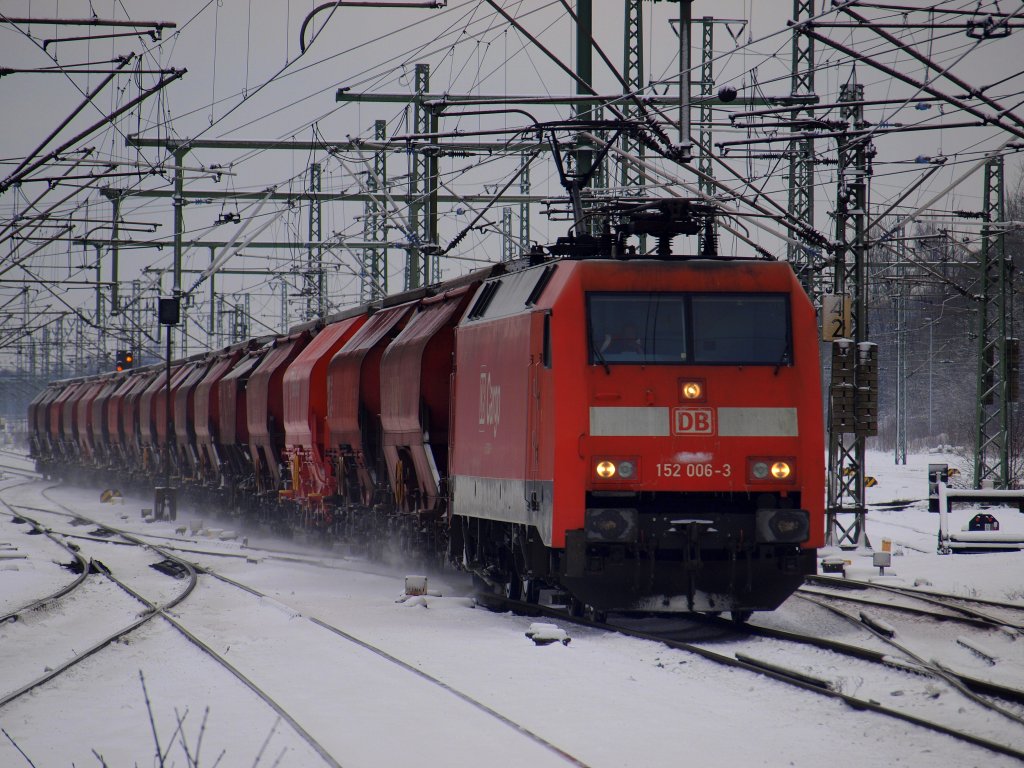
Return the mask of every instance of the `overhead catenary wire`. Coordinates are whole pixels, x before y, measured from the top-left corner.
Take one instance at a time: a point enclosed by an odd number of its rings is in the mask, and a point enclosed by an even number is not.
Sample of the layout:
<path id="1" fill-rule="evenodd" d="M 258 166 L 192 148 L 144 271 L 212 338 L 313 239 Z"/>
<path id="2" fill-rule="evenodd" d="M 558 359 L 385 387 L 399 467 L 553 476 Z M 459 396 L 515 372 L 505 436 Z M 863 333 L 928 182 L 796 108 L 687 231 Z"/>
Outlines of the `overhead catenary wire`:
<path id="1" fill-rule="evenodd" d="M 768 182 L 770 178 L 770 170 L 765 170 L 763 166 L 757 170 L 758 178 L 755 180 L 752 175 L 751 180 L 751 185 L 750 189 L 753 190 L 756 186 L 760 186 Z M 769 195 L 774 194 L 769 187 L 762 191 L 757 192 L 756 194 L 765 194 Z M 827 182 L 819 181 L 818 186 L 820 187 Z M 396 210 L 402 209 L 402 206 L 395 206 Z M 762 198 L 762 200 L 769 199 L 771 198 Z M 749 194 L 755 194 L 753 191 Z"/>

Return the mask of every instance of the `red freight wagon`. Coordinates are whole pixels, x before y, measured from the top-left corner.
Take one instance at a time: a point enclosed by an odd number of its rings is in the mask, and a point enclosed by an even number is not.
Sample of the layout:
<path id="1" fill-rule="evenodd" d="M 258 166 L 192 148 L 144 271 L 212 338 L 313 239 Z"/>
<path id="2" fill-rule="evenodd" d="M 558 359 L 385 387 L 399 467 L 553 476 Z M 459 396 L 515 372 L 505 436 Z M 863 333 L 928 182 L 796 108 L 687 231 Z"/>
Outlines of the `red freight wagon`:
<path id="1" fill-rule="evenodd" d="M 92 403 L 92 430 L 94 450 L 97 464 L 101 466 L 107 466 L 109 462 L 111 453 L 111 446 L 107 413 L 110 401 L 115 391 L 127 380 L 127 376 L 119 376 L 111 374 L 106 377 L 105 383 L 95 398 Z"/>
<path id="2" fill-rule="evenodd" d="M 233 368 L 219 381 L 219 428 L 221 444 L 224 449 L 226 462 L 222 471 L 231 477 L 232 486 L 252 474 L 252 464 L 249 452 L 249 434 L 247 420 L 247 386 L 250 376 L 272 347 L 272 340 L 264 339 L 237 362 Z"/>
<path id="3" fill-rule="evenodd" d="M 371 315 L 345 346 L 335 354 L 329 365 L 327 389 L 329 434 L 331 447 L 341 459 L 341 490 L 350 503 L 373 504 L 379 487 L 386 483 L 386 467 L 381 466 L 380 423 L 381 404 L 380 391 L 380 363 L 386 347 L 401 330 L 414 306 L 416 302 L 387 307 Z"/>
<path id="4" fill-rule="evenodd" d="M 501 579 L 518 593 L 531 573 L 562 584 L 584 605 L 648 610 L 731 610 L 742 616 L 751 610 L 775 608 L 815 566 L 815 547 L 822 545 L 824 456 L 815 313 L 787 264 L 749 261 L 569 260 L 496 278 L 484 284 L 457 331 L 455 438 L 452 451 L 453 513 L 463 519 L 469 560 L 495 559 L 484 539 L 517 541 Z M 487 535 L 464 524 L 473 517 L 493 521 Z M 555 557 L 541 562 L 538 544 L 555 549 Z"/>
<path id="5" fill-rule="evenodd" d="M 68 383 L 67 387 L 55 402 L 55 408 L 51 409 L 51 433 L 57 438 L 61 455 L 69 461 L 77 456 L 77 439 L 74 428 L 74 409 L 78 398 L 87 386 L 87 382 L 78 380 Z"/>
<path id="6" fill-rule="evenodd" d="M 114 379 L 117 383 L 107 399 L 104 417 L 106 424 L 106 433 L 108 456 L 108 461 L 111 466 L 120 466 L 125 457 L 124 447 L 125 437 L 123 423 L 126 396 L 136 385 L 141 375 L 141 371 L 131 370 L 127 375 Z"/>
<path id="7" fill-rule="evenodd" d="M 168 385 L 168 375 L 164 367 L 156 367 L 148 381 L 146 387 L 142 390 L 138 399 L 138 439 L 140 447 L 144 450 L 149 449 L 156 445 L 156 419 L 164 419 L 164 412 L 162 406 L 158 413 L 156 407 L 158 402 L 157 393 L 166 389 Z"/>
<path id="8" fill-rule="evenodd" d="M 50 437 L 50 430 L 49 409 L 54 400 L 62 393 L 62 388 L 60 384 L 52 383 L 30 402 L 29 417 L 32 428 L 32 454 L 44 462 L 52 458 L 55 446 Z"/>
<path id="9" fill-rule="evenodd" d="M 195 359 L 189 363 L 189 370 L 181 384 L 174 393 L 173 408 L 173 420 L 175 431 L 178 465 L 182 474 L 194 475 L 198 460 L 195 443 L 196 434 L 194 418 L 194 406 L 196 389 L 210 368 L 210 356 L 204 356 L 199 359 Z"/>
<path id="10" fill-rule="evenodd" d="M 305 500 L 320 509 L 323 497 L 335 494 L 336 484 L 332 466 L 326 461 L 327 441 L 327 370 L 331 360 L 336 353 L 366 321 L 368 315 L 361 313 L 354 316 L 335 320 L 324 327 L 295 359 L 287 369 L 283 381 L 285 448 L 284 454 L 290 470 L 287 480 L 290 487 L 281 494 L 296 500 Z"/>
<path id="11" fill-rule="evenodd" d="M 42 406 L 38 415 L 39 422 L 46 439 L 48 454 L 53 459 L 59 458 L 61 450 L 60 445 L 60 430 L 59 401 L 70 384 L 66 382 L 58 382 L 53 385 L 53 390 Z"/>
<path id="12" fill-rule="evenodd" d="M 155 443 L 162 450 L 169 446 L 169 439 L 174 437 L 173 433 L 169 434 L 169 429 L 175 420 L 174 399 L 179 389 L 190 374 L 194 365 L 194 361 L 188 360 L 172 366 L 171 377 L 169 414 L 171 422 L 166 418 L 168 393 L 166 383 L 166 371 L 162 379 L 163 387 L 158 387 L 153 397 L 155 436 Z"/>
<path id="13" fill-rule="evenodd" d="M 77 401 L 74 415 L 79 447 L 79 454 L 84 464 L 92 464 L 95 460 L 95 446 L 93 432 L 93 403 L 107 383 L 106 377 L 90 381 Z"/>
<path id="14" fill-rule="evenodd" d="M 166 375 L 161 367 L 153 367 L 138 372 L 134 377 L 134 382 L 123 396 L 122 419 L 122 451 L 134 467 L 141 467 L 143 454 L 142 429 L 146 426 L 148 442 L 152 418 L 152 399 L 144 401 L 147 407 L 143 408 L 144 396 L 159 378 Z"/>
<path id="15" fill-rule="evenodd" d="M 410 316 L 404 329 L 387 347 L 380 364 L 381 398 L 380 407 L 384 454 L 399 510 L 409 512 L 437 512 L 443 509 L 442 479 L 447 477 L 450 406 L 450 382 L 453 365 L 454 329 L 478 282 L 432 297 L 423 299 Z"/>
<path id="16" fill-rule="evenodd" d="M 196 387 L 193 406 L 196 446 L 198 453 L 198 479 L 204 483 L 213 483 L 219 480 L 221 460 L 217 446 L 220 440 L 219 420 L 220 382 L 242 356 L 244 350 L 241 345 L 213 354 L 214 360 L 205 375 Z"/>
<path id="17" fill-rule="evenodd" d="M 280 463 L 285 441 L 284 405 L 282 383 L 288 366 L 309 343 L 312 337 L 312 329 L 303 329 L 277 339 L 258 366 L 251 374 L 248 381 L 246 410 L 250 449 L 258 493 L 276 492 L 280 483 Z"/>
<path id="18" fill-rule="evenodd" d="M 96 397 L 103 385 L 103 380 L 90 379 L 82 389 L 81 393 L 75 399 L 75 408 L 72 412 L 72 419 L 75 425 L 75 437 L 78 442 L 78 454 L 83 464 L 87 465 L 92 463 L 92 402 Z"/>

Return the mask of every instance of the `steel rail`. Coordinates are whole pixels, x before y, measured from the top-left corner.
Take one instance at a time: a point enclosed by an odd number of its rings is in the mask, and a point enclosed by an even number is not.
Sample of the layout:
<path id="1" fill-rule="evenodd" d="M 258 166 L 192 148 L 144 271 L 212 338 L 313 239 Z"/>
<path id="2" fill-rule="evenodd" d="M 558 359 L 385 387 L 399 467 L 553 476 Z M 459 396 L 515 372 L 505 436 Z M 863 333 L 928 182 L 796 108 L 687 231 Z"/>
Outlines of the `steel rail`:
<path id="1" fill-rule="evenodd" d="M 784 640 L 830 650 L 841 654 L 907 671 L 907 667 L 901 664 L 893 664 L 893 657 L 886 653 L 810 635 L 747 624 L 733 628 L 742 633 Z M 1024 705 L 1024 690 L 1009 687 L 987 680 L 958 673 L 953 673 L 967 687 L 976 693 L 982 693 L 1003 698 Z M 922 667 L 921 672 L 926 673 L 931 671 Z"/>
<path id="2" fill-rule="evenodd" d="M 654 633 L 630 629 L 626 627 L 569 616 L 564 612 L 539 605 L 510 600 L 496 595 L 481 595 L 483 605 L 520 612 L 526 615 L 543 615 L 580 626 L 614 632 L 627 636 L 659 643 L 667 647 L 692 653 L 712 662 L 762 675 L 801 689 L 842 701 L 855 710 L 865 710 L 906 722 L 997 753 L 1024 760 L 1024 750 L 956 729 L 907 712 L 885 706 L 872 700 L 862 699 L 822 685 L 826 681 L 808 679 L 807 675 L 766 664 L 749 658 L 745 660 L 711 650 L 692 643 L 669 639 Z M 937 668 L 934 673 L 941 676 L 950 674 Z M 973 694 L 966 694 L 973 699 Z"/>
<path id="3" fill-rule="evenodd" d="M 33 470 L 26 469 L 12 465 L 4 464 L 0 464 L 0 470 L 7 471 L 24 476 L 24 477 L 32 479 L 41 479 L 41 475 Z M 14 507 L 18 505 L 10 505 Z"/>
<path id="4" fill-rule="evenodd" d="M 0 616 L 0 624 L 10 621 L 17 621 L 20 615 L 37 609 L 54 602 L 64 596 L 75 590 L 84 583 L 90 572 L 90 563 L 78 552 L 60 540 L 38 522 L 15 511 L 14 507 L 0 496 L 0 504 L 7 508 L 13 520 L 20 519 L 29 523 L 37 531 L 68 552 L 78 563 L 81 571 L 76 579 L 51 594 L 32 601 L 14 610 Z M 3 488 L 0 493 L 30 482 L 26 481 Z"/>
<path id="5" fill-rule="evenodd" d="M 947 682 L 975 703 L 1024 727 L 1024 717 L 983 698 L 973 691 L 967 683 L 966 678 L 937 661 L 927 661 L 870 623 L 862 616 L 853 616 L 840 609 L 808 596 L 798 594 L 800 598 L 816 604 L 858 626 L 868 630 L 882 641 L 903 653 L 930 674 Z M 1003 697 L 1018 703 L 1024 700 L 1024 692 L 1013 689 L 1006 689 L 1007 695 Z M 1017 753 L 1024 758 L 1024 752 Z"/>
<path id="6" fill-rule="evenodd" d="M 91 655 L 115 640 L 158 616 L 164 619 L 192 643 L 244 684 L 294 729 L 297 734 L 333 768 L 343 768 L 328 751 L 285 710 L 271 697 L 241 672 L 192 633 L 168 613 L 190 595 L 197 585 L 200 571 L 188 561 L 174 555 L 157 545 L 152 544 L 133 534 L 106 525 L 70 510 L 61 503 L 49 497 L 44 489 L 40 494 L 52 503 L 67 510 L 67 514 L 107 528 L 133 544 L 153 552 L 184 567 L 189 574 L 189 584 L 183 592 L 174 599 L 162 605 L 155 604 L 134 590 L 121 580 L 109 573 L 104 574 L 109 580 L 146 607 L 149 612 L 146 616 L 69 663 L 56 673 L 68 668 L 86 656 Z M 19 696 L 57 675 L 52 673 L 18 692 Z M 7 700 L 0 700 L 0 708 L 5 704 Z"/>
<path id="7" fill-rule="evenodd" d="M 999 607 L 1024 613 L 1024 605 L 957 596 L 952 594 L 897 587 L 875 583 L 821 576 L 810 576 L 806 581 L 837 587 L 844 585 L 857 589 L 873 589 L 909 597 L 957 612 L 989 627 L 1007 627 L 1024 633 L 1024 624 L 1008 622 L 975 609 L 953 605 L 948 601 L 973 602 L 992 607 Z M 898 609 L 902 606 L 891 606 Z"/>
<path id="8" fill-rule="evenodd" d="M 243 545 L 244 550 L 261 553 L 266 559 L 284 562 L 289 562 L 316 567 L 331 569 L 338 568 L 319 556 L 304 557 L 300 554 L 284 550 Z M 161 550 L 219 558 L 238 559 L 245 559 L 251 556 L 242 552 L 229 552 L 189 548 L 166 544 L 160 546 Z M 76 518 L 100 526 L 120 535 L 118 530 L 73 513 L 15 504 L 13 509 L 20 509 L 65 517 Z M 122 542 L 85 534 L 62 533 L 66 538 L 100 542 L 115 546 L 131 546 L 137 543 L 127 540 Z M 158 540 L 178 543 L 184 543 L 180 538 L 146 533 L 141 538 L 145 541 Z M 199 543 L 192 540 L 185 540 L 191 543 Z"/>
<path id="9" fill-rule="evenodd" d="M 194 645 L 205 653 L 247 687 L 266 704 L 300 736 L 326 763 L 334 768 L 342 768 L 341 764 L 328 752 L 324 746 L 275 700 L 258 686 L 254 682 L 175 619 L 170 616 L 165 610 L 161 609 L 157 613 Z"/>
<path id="10" fill-rule="evenodd" d="M 454 688 L 450 685 L 422 670 L 390 654 L 379 647 L 357 637 L 315 616 L 308 615 L 288 605 L 289 610 L 317 626 L 390 662 L 426 681 L 439 687 L 462 701 L 496 719 L 546 749 L 550 751 L 574 765 L 586 768 L 586 764 L 580 760 L 526 727 L 514 721 L 480 701 Z M 202 573 L 243 591 L 262 600 L 281 602 L 276 598 L 205 567 L 192 564 Z"/>
<path id="11" fill-rule="evenodd" d="M 837 600 L 867 606 L 888 609 L 897 612 L 930 618 L 939 621 L 952 621 L 974 627 L 991 629 L 995 628 L 992 621 L 964 615 L 956 615 L 952 613 L 942 614 L 932 609 L 884 602 L 866 597 L 811 587 L 802 587 L 797 593 Z M 942 605 L 937 607 L 947 608 L 952 611 L 952 607 Z"/>
<path id="12" fill-rule="evenodd" d="M 146 620 L 160 615 L 185 637 L 234 676 L 269 706 L 284 720 L 330 765 L 342 768 L 325 748 L 267 693 L 243 673 L 218 654 L 182 624 L 166 612 L 174 605 L 157 606 L 111 574 L 104 575 L 135 599 L 143 603 L 152 614 Z M 495 718 L 580 768 L 586 768 L 586 764 L 516 722 L 432 676 L 372 645 L 320 619 L 295 611 L 298 615 L 316 625 L 386 659 L 447 691 L 458 698 Z M 147 548 L 187 568 L 190 574 L 207 575 L 241 590 L 257 598 L 276 601 L 273 597 L 216 572 L 170 553 L 173 548 L 155 545 L 136 535 L 107 525 L 77 513 L 38 509 L 42 512 L 77 518 L 110 530 L 133 544 Z M 212 556 L 224 554 L 192 550 L 193 554 Z M 118 543 L 93 537 L 80 537 L 111 544 Z M 299 558 L 290 558 L 305 565 L 317 565 Z M 65 506 L 44 494 L 44 498 L 59 506 Z M 238 558 L 246 555 L 231 555 Z M 111 643 L 116 637 L 106 640 Z"/>
<path id="13" fill-rule="evenodd" d="M 86 659 L 94 655 L 111 644 L 133 632 L 160 614 L 158 610 L 151 610 L 151 612 L 140 617 L 111 635 L 87 648 L 78 652 L 74 657 L 49 669 L 44 675 L 7 694 L 0 698 L 0 709 L 5 706 L 57 677 Z M 196 585 L 197 577 L 193 569 L 193 577 L 184 591 L 160 609 L 171 609 L 189 596 Z M 82 561 L 83 557 L 65 545 L 66 549 Z M 107 577 L 120 586 L 119 582 L 107 573 Z M 90 563 L 83 568 L 86 574 L 90 569 Z"/>

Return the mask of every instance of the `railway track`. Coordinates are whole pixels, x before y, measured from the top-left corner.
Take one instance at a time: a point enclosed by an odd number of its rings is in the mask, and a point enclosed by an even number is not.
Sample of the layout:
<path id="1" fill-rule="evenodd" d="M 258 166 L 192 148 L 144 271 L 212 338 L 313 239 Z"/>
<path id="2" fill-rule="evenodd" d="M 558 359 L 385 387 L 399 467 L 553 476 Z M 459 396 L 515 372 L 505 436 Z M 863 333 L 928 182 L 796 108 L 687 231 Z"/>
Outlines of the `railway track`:
<path id="1" fill-rule="evenodd" d="M 198 584 L 199 572 L 187 561 L 126 531 L 114 531 L 127 545 L 151 551 L 179 567 L 187 579 L 185 586 L 170 600 L 160 603 L 151 600 L 105 568 L 101 572 L 108 580 L 145 607 L 145 614 L 98 641 L 76 651 L 74 656 L 61 663 L 53 664 L 46 673 L 25 685 L 0 697 L 0 709 L 60 676 L 75 666 L 155 620 L 162 619 L 246 686 L 282 719 L 332 768 L 341 768 L 339 764 L 318 741 L 314 738 L 271 697 L 226 660 L 223 655 L 217 653 L 171 615 L 170 611 L 181 605 L 193 592 Z M 84 558 L 77 550 L 63 542 L 40 523 L 14 511 L 10 505 L 3 501 L 3 505 L 38 529 L 46 531 L 46 535 L 84 563 Z M 65 512 L 37 509 L 42 512 L 58 515 L 73 520 L 85 520 L 107 531 L 112 529 L 65 508 Z M 116 543 L 103 537 L 75 536 L 79 540 L 87 539 L 106 546 Z M 62 507 L 60 503 L 46 497 L 50 502 Z M 28 605 L 17 614 L 31 609 Z M 50 595 L 46 600 L 58 599 Z M 83 576 L 90 571 L 87 567 Z"/>
<path id="2" fill-rule="evenodd" d="M 1024 634 L 1024 605 L 1000 601 L 966 597 L 932 591 L 826 576 L 808 578 L 808 585 L 800 591 L 807 594 L 816 594 L 940 620 L 958 622 L 970 626 L 999 629 Z"/>
<path id="3" fill-rule="evenodd" d="M 76 666 L 143 627 L 160 615 L 160 611 L 172 608 L 189 596 L 196 583 L 193 578 L 180 594 L 158 608 L 153 608 L 146 613 L 120 626 L 112 633 L 105 633 L 98 639 L 85 639 L 68 652 L 62 661 L 52 661 L 47 664 L 43 674 L 0 696 L 0 709 L 16 701 L 22 697 L 57 678 Z M 89 573 L 101 573 L 114 584 L 132 594 L 124 583 L 111 576 L 105 567 L 97 567 L 93 561 L 87 560 L 75 549 L 62 543 L 38 521 L 18 515 L 36 530 L 45 531 L 47 536 L 62 546 L 84 566 L 80 577 L 71 584 L 55 593 L 39 599 L 7 615 L 6 620 L 18 620 L 33 611 L 37 611 L 56 602 L 73 592 L 79 592 Z M 84 617 L 72 617 L 72 622 L 82 623 Z"/>
<path id="4" fill-rule="evenodd" d="M 0 614 L 0 624 L 11 621 L 15 621 L 25 614 L 44 608 L 50 605 L 79 588 L 86 580 L 90 572 L 90 565 L 82 555 L 53 535 L 36 522 L 19 514 L 0 495 L 0 506 L 7 515 L 17 524 L 26 523 L 31 525 L 36 534 L 43 535 L 71 557 L 78 565 L 76 578 L 52 592 L 23 604 L 13 609 L 7 608 L 4 613 Z M 0 490 L 0 492 L 8 490 L 14 486 L 9 485 Z M 23 481 L 20 485 L 29 481 Z"/>
<path id="5" fill-rule="evenodd" d="M 745 669 L 818 694 L 837 698 L 857 710 L 868 710 L 940 733 L 981 748 L 1019 760 L 1024 758 L 1024 737 L 1017 739 L 1022 725 L 1012 717 L 1024 704 L 1019 691 L 952 671 L 923 657 L 918 660 L 898 649 L 874 648 L 885 641 L 857 622 L 865 638 L 845 645 L 816 637 L 751 626 L 743 630 L 724 620 L 702 624 L 704 640 L 681 640 L 673 629 L 575 622 L 579 625 L 657 642 L 730 667 Z M 221 561 L 226 568 L 244 555 L 208 550 L 189 544 L 171 550 L 172 544 L 161 542 L 160 547 L 194 563 L 209 595 L 213 582 L 222 586 L 225 604 L 231 592 L 243 590 L 254 600 L 276 608 L 277 613 L 293 623 L 303 619 L 314 628 L 362 648 L 406 675 L 425 675 L 424 684 L 433 687 L 449 685 L 440 676 L 423 673 L 423 664 L 404 661 L 402 652 L 388 654 L 377 643 L 369 643 L 345 630 L 343 622 L 322 622 L 316 615 L 316 608 L 294 609 L 286 601 L 217 573 Z M 969 732 L 948 717 L 936 716 L 919 706 L 903 708 L 897 705 L 925 697 L 923 690 L 941 690 L 940 700 L 946 709 L 970 706 L 986 706 L 981 697 L 997 697 L 992 713 L 1004 708 L 1005 713 L 992 716 L 1007 737 L 991 732 Z M 504 715 L 477 697 L 460 694 L 457 684 L 447 692 L 482 715 L 500 720 Z M 860 677 L 883 680 L 882 693 L 852 689 L 852 681 Z M 171 616 L 188 629 L 194 629 L 190 601 Z M 572 764 L 583 764 L 578 759 L 534 741 L 551 758 Z M 225 650 L 200 631 L 192 633 L 214 653 Z M 237 657 L 236 646 L 232 644 L 231 656 L 245 675 L 251 669 Z M 318 565 L 315 558 L 302 558 L 290 553 L 282 556 L 308 565 Z M 249 673 L 252 683 L 274 691 L 276 687 Z M 810 662 L 806 648 L 815 647 L 822 657 Z M 903 693 L 900 702 L 888 698 L 890 690 Z M 540 608 L 520 605 L 521 609 L 537 615 Z M 505 726 L 520 731 L 514 717 Z M 547 614 L 569 622 L 563 613 Z M 289 712 L 293 706 L 286 701 L 281 705 Z M 959 704 L 946 704 L 961 696 Z M 708 641 L 708 627 L 714 636 Z"/>
<path id="6" fill-rule="evenodd" d="M 321 647 L 327 642 L 336 646 L 339 638 L 352 648 L 346 654 L 372 654 L 377 661 L 396 669 L 400 675 L 414 676 L 424 686 L 436 691 L 427 697 L 449 697 L 455 701 L 433 706 L 434 711 L 450 713 L 460 705 L 476 713 L 476 719 L 484 718 L 533 744 L 538 754 L 530 764 L 587 766 L 584 762 L 516 721 L 453 686 L 334 624 L 312 615 L 305 615 L 265 593 L 218 573 L 211 567 L 197 566 L 170 547 L 148 541 L 149 536 L 140 536 L 103 523 L 68 509 L 44 493 L 46 500 L 64 511 L 33 507 L 36 512 L 55 515 L 69 522 L 85 521 L 101 530 L 114 533 L 121 541 L 86 534 L 64 533 L 65 537 L 109 547 L 123 544 L 144 547 L 177 564 L 187 572 L 189 587 L 174 603 L 159 604 L 151 600 L 113 573 L 103 575 L 145 607 L 145 617 L 88 651 L 90 655 L 149 621 L 159 618 L 171 626 L 205 655 L 219 664 L 269 707 L 329 766 L 340 766 L 331 749 L 302 724 L 306 716 L 292 713 L 303 708 L 294 705 L 295 696 L 286 691 L 276 696 L 267 691 L 268 687 L 284 690 L 271 674 L 251 663 L 246 663 L 244 654 L 233 650 L 234 663 L 228 660 L 226 651 L 218 650 L 223 646 L 236 649 L 245 645 L 241 638 L 227 639 L 197 627 L 203 622 L 190 614 L 193 602 L 184 602 L 206 578 L 205 585 L 198 590 L 208 599 L 219 600 L 226 606 L 237 604 L 239 592 L 255 605 L 242 610 L 252 610 L 261 606 L 277 606 L 265 620 L 267 636 L 275 635 L 275 627 L 283 616 L 287 623 L 299 620 L 309 628 L 301 641 L 290 631 L 289 636 L 294 642 L 308 642 L 307 636 L 314 632 Z M 73 660 L 28 687 L 0 700 L 1 707 L 57 676 L 74 665 Z M 192 555 L 215 557 L 226 554 L 194 549 Z M 294 559 L 306 565 L 318 565 L 311 560 L 282 556 L 282 559 Z M 465 723 L 474 719 L 464 713 L 452 721 Z M 326 659 L 331 649 L 322 647 L 316 654 Z M 233 594 L 217 596 L 214 584 Z M 331 699 L 331 690 L 321 690 L 324 701 Z M 302 698 L 311 698 L 312 689 L 302 691 Z M 291 704 L 280 702 L 281 697 L 293 699 Z"/>
<path id="7" fill-rule="evenodd" d="M 481 599 L 493 610 L 510 610 L 530 616 L 545 616 L 590 629 L 603 630 L 658 643 L 666 647 L 691 653 L 718 664 L 755 673 L 816 694 L 840 700 L 857 711 L 870 711 L 933 731 L 996 753 L 1024 760 L 1024 690 L 1001 685 L 959 674 L 940 662 L 929 661 L 895 644 L 894 648 L 904 657 L 851 644 L 832 641 L 813 635 L 736 624 L 716 617 L 693 617 L 695 623 L 715 629 L 711 641 L 680 640 L 673 636 L 681 633 L 677 626 L 664 630 L 637 627 L 621 617 L 612 617 L 612 622 L 600 622 L 567 616 L 564 611 L 506 599 L 496 595 L 486 595 Z M 963 698 L 1004 718 L 1006 729 L 1013 729 L 1019 738 L 1010 742 L 966 731 L 954 725 L 961 705 L 952 706 L 953 715 L 945 722 L 902 708 L 883 704 L 881 696 L 863 696 L 845 692 L 845 681 L 833 673 L 807 669 L 807 653 L 798 649 L 814 646 L 830 654 L 819 667 L 826 669 L 840 667 L 854 680 L 859 667 L 851 668 L 853 664 L 869 665 L 871 675 L 885 674 L 891 682 L 882 686 L 904 694 L 915 681 L 923 681 L 926 686 L 942 683 L 959 692 Z M 777 648 L 766 648 L 762 643 L 749 648 L 751 638 L 780 641 L 797 650 L 780 655 Z M 721 649 L 731 638 L 744 648 L 731 651 Z M 863 627 L 859 617 L 853 617 L 854 624 Z M 1001 699 L 996 702 L 985 699 L 983 695 Z M 881 643 L 885 641 L 884 635 L 875 633 Z M 866 633 L 875 631 L 864 627 Z"/>
<path id="8" fill-rule="evenodd" d="M 28 479 L 36 479 L 41 478 L 41 475 L 33 470 L 22 466 L 0 462 L 0 475 L 7 474 L 11 474 Z"/>

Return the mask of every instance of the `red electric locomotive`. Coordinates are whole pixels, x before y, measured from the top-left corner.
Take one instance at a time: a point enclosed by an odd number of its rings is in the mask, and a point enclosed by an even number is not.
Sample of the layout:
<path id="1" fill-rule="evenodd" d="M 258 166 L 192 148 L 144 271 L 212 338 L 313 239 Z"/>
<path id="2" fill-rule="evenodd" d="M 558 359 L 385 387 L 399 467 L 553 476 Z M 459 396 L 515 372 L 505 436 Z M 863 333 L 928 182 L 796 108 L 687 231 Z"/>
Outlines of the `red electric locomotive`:
<path id="1" fill-rule="evenodd" d="M 815 567 L 815 548 L 823 543 L 824 452 L 815 312 L 788 265 L 776 262 L 707 259 L 631 260 L 564 260 L 493 278 L 483 284 L 457 330 L 452 485 L 452 533 L 470 567 L 492 586 L 513 596 L 536 600 L 541 585 L 563 588 L 577 605 L 601 610 L 730 611 L 740 617 L 779 605 Z"/>

